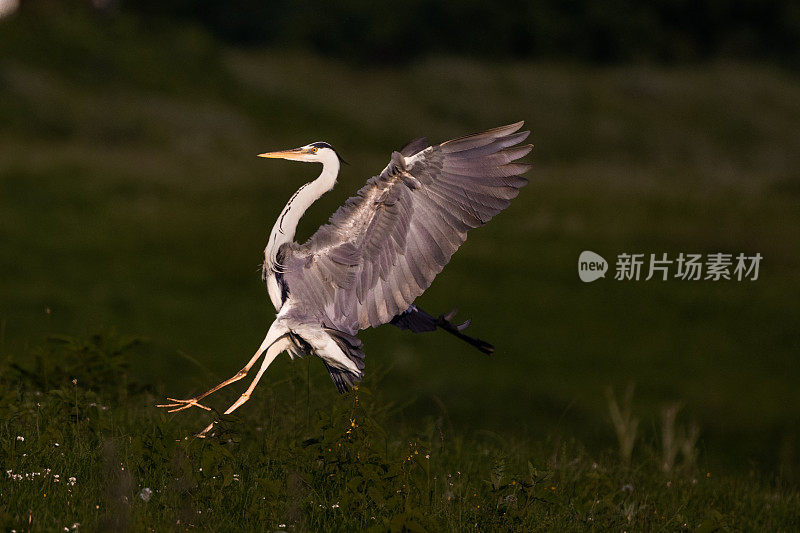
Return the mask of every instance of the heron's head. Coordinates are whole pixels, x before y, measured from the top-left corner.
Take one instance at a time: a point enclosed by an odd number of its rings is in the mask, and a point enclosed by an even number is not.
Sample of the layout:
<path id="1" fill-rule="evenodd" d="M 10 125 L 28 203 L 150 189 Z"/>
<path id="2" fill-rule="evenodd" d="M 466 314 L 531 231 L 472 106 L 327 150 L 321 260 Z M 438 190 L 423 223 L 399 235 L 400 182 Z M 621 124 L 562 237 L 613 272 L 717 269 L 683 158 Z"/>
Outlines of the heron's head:
<path id="1" fill-rule="evenodd" d="M 333 148 L 331 145 L 325 142 L 316 142 L 294 149 L 259 154 L 259 157 L 285 159 L 294 161 L 311 162 L 317 162 L 321 163 L 332 162 L 337 160 L 343 163 L 346 163 Z"/>

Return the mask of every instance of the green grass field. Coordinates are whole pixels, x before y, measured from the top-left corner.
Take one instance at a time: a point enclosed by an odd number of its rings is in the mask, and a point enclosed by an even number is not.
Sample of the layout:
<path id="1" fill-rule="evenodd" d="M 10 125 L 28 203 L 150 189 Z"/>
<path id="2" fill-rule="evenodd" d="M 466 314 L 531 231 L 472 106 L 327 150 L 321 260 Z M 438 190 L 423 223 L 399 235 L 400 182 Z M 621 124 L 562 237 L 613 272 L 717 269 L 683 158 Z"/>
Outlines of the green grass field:
<path id="1" fill-rule="evenodd" d="M 437 56 L 407 67 L 362 69 L 292 51 L 229 51 L 197 31 L 144 27 L 126 18 L 107 23 L 72 17 L 1 21 L 0 44 L 0 354 L 3 360 L 0 461 L 6 474 L 0 483 L 0 522 L 11 530 L 51 530 L 78 523 L 91 530 L 196 527 L 207 529 L 408 529 L 598 528 L 791 530 L 798 527 L 800 379 L 800 249 L 795 229 L 800 223 L 800 82 L 796 74 L 756 65 L 714 64 L 680 68 L 606 67 L 514 62 L 483 63 Z M 435 314 L 458 305 L 473 334 L 494 342 L 498 353 L 489 359 L 443 334 L 413 335 L 388 326 L 363 332 L 368 374 L 359 397 L 339 397 L 319 361 L 279 359 L 220 440 L 182 440 L 209 422 L 205 411 L 166 415 L 152 407 L 165 396 L 192 396 L 238 370 L 257 347 L 274 316 L 257 270 L 274 217 L 298 186 L 317 175 L 313 166 L 259 160 L 254 154 L 326 139 L 349 160 L 335 188 L 304 216 L 298 237 L 306 238 L 407 140 L 423 134 L 436 141 L 522 119 L 532 129 L 531 182 L 507 212 L 475 231 L 418 304 Z M 761 253 L 764 258 L 758 281 L 578 281 L 577 255 L 588 248 L 613 261 L 618 253 Z M 628 384 L 636 385 L 630 408 L 639 425 L 618 430 L 635 439 L 630 459 L 621 453 L 605 390 L 615 390 L 619 403 Z M 66 334 L 90 344 L 97 331 L 113 344 L 97 348 L 45 344 L 46 336 Z M 114 355 L 112 330 L 145 340 Z M 238 390 L 222 392 L 210 404 L 223 410 Z M 687 444 L 670 469 L 662 465 L 682 441 Z M 680 404 L 676 422 L 664 424 L 664 412 Z M 145 486 L 155 491 L 147 503 L 137 496 Z"/>
<path id="2" fill-rule="evenodd" d="M 8 530 L 214 530 L 218 531 L 335 530 L 391 531 L 589 529 L 713 531 L 796 529 L 800 496 L 796 488 L 753 467 L 731 471 L 709 469 L 692 436 L 680 424 L 669 427 L 662 441 L 639 437 L 634 454 L 592 450 L 573 439 L 558 436 L 518 438 L 451 421 L 445 409 L 403 424 L 391 420 L 402 407 L 388 393 L 372 393 L 367 386 L 345 396 L 333 396 L 309 383 L 310 366 L 302 361 L 289 375 L 262 390 L 258 401 L 241 410 L 242 417 L 223 417 L 215 439 L 187 437 L 198 426 L 192 416 L 170 417 L 153 412 L 157 397 L 129 377 L 124 366 L 136 349 L 133 340 L 112 335 L 83 340 L 59 337 L 34 354 L 36 374 L 4 367 L 0 403 L 7 418 L 0 428 L 0 446 L 4 467 L 0 519 Z M 620 402 L 620 435 L 634 435 L 629 403 Z"/>

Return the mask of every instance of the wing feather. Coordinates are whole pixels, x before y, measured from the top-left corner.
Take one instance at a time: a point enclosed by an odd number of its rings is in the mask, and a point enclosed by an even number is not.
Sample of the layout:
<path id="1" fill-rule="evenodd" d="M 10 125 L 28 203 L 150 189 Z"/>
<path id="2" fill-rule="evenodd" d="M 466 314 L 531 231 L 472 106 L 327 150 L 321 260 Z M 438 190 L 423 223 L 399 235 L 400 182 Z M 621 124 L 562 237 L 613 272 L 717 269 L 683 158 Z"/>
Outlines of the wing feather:
<path id="1" fill-rule="evenodd" d="M 307 313 L 322 312 L 320 318 L 339 330 L 353 334 L 361 329 L 386 323 L 409 307 L 429 286 L 464 241 L 469 230 L 481 226 L 508 206 L 527 182 L 521 175 L 531 167 L 516 161 L 531 152 L 532 145 L 520 145 L 530 134 L 520 130 L 524 123 L 520 122 L 430 146 L 425 138 L 415 139 L 393 154 L 389 164 L 379 175 L 372 178 L 351 198 L 302 246 L 294 245 L 287 247 L 284 265 L 286 282 L 296 302 Z"/>

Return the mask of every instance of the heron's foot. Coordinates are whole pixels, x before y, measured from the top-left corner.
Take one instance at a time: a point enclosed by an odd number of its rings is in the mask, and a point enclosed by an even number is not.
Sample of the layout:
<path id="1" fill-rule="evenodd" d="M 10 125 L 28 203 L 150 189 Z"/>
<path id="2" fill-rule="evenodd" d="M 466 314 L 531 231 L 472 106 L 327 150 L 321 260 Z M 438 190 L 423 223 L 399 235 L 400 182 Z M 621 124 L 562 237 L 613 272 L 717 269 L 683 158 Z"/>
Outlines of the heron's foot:
<path id="1" fill-rule="evenodd" d="M 197 407 L 209 411 L 212 409 L 199 403 L 200 397 L 195 397 L 193 398 L 184 400 L 171 398 L 167 398 L 167 400 L 174 403 L 156 405 L 156 407 L 163 408 L 167 408 L 170 413 L 181 411 L 193 407 Z"/>
<path id="2" fill-rule="evenodd" d="M 215 424 L 215 422 L 211 422 L 207 427 L 197 434 L 196 433 L 196 437 L 201 438 L 205 438 L 209 435 L 208 434 L 213 428 Z"/>

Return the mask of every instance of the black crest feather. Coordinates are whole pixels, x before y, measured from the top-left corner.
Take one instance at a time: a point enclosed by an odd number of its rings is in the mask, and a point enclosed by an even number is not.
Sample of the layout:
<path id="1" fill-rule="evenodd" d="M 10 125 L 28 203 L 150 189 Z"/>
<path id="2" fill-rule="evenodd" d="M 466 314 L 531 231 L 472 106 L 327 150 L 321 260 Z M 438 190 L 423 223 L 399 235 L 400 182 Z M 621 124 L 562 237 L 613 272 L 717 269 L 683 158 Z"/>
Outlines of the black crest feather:
<path id="1" fill-rule="evenodd" d="M 309 145 L 319 148 L 327 148 L 333 150 L 337 157 L 341 163 L 349 165 L 350 164 L 341 157 L 341 156 L 329 143 L 320 141 L 321 142 L 314 142 Z"/>

